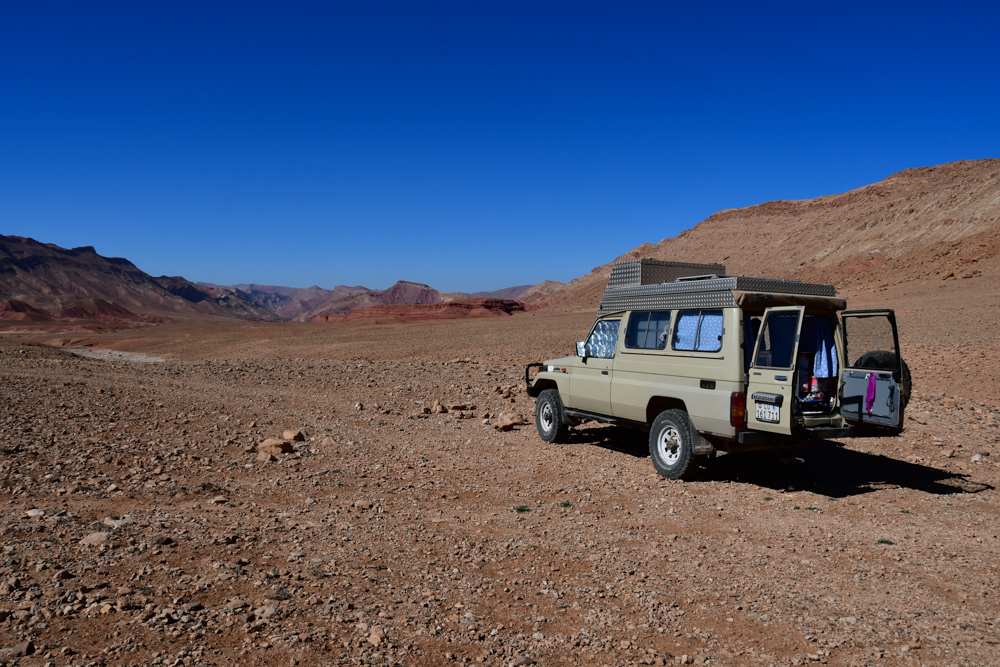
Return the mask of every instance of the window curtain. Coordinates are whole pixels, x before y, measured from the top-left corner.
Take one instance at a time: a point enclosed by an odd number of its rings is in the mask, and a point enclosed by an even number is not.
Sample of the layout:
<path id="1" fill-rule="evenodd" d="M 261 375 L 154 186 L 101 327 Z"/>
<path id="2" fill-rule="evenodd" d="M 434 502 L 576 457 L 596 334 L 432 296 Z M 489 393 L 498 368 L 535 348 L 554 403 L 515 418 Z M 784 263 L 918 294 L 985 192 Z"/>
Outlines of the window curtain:
<path id="1" fill-rule="evenodd" d="M 828 319 L 824 317 L 814 317 L 815 349 L 813 375 L 818 378 L 836 377 L 839 371 L 837 353 L 835 345 L 832 327 Z"/>

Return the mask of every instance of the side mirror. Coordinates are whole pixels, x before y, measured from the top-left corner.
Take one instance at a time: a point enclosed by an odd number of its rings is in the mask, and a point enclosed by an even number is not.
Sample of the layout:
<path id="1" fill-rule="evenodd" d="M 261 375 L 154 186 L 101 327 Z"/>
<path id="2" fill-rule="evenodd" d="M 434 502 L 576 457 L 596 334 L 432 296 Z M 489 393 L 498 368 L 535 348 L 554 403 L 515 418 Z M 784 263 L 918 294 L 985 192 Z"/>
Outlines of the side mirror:
<path id="1" fill-rule="evenodd" d="M 583 340 L 576 343 L 576 355 L 582 357 L 586 357 L 586 344 Z"/>

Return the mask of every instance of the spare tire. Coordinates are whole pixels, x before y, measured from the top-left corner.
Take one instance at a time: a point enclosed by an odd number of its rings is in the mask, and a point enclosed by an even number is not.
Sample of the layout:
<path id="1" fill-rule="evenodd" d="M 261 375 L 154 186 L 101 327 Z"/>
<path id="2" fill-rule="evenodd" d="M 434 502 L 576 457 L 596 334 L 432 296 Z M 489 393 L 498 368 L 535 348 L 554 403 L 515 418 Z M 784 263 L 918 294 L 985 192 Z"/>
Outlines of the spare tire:
<path id="1" fill-rule="evenodd" d="M 865 353 L 857 360 L 855 367 L 883 370 L 894 369 L 896 356 L 892 351 L 877 350 Z M 900 399 L 900 410 L 904 409 L 908 403 L 912 392 L 912 381 L 910 371 L 905 360 L 900 359 L 901 375 L 899 383 Z"/>

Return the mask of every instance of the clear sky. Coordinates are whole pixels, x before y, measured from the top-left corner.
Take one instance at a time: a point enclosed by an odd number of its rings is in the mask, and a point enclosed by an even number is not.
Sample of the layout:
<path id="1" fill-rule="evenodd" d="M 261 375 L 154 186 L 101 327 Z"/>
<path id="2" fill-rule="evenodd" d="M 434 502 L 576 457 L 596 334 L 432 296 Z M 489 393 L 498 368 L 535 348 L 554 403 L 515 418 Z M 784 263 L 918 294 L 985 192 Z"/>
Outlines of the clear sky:
<path id="1" fill-rule="evenodd" d="M 4 3 L 0 10 L 0 231 L 69 247 L 92 244 L 103 255 L 128 257 L 144 271 L 224 284 L 251 282 L 297 286 L 347 284 L 383 288 L 402 278 L 448 290 L 473 291 L 576 277 L 638 245 L 675 235 L 720 209 L 844 192 L 906 168 L 1000 155 L 1000 6 L 996 3 L 516 2 L 384 2 L 40 1 Z"/>

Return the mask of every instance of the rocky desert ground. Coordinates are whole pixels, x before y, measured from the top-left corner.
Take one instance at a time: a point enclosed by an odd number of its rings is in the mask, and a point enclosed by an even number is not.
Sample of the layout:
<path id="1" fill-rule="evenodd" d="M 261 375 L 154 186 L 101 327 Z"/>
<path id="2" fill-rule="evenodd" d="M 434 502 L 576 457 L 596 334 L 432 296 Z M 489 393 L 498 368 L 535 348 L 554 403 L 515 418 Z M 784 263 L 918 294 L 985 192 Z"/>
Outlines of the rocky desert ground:
<path id="1" fill-rule="evenodd" d="M 9 333 L 0 337 L 0 492 L 3 553 L 0 574 L 0 642 L 4 658 L 28 665 L 527 665 L 707 664 L 712 665 L 998 665 L 1000 393 L 997 388 L 996 294 L 984 288 L 968 308 L 969 281 L 946 281 L 915 293 L 903 286 L 851 295 L 853 307 L 889 303 L 898 309 L 904 349 L 916 382 L 902 437 L 819 443 L 800 464 L 767 457 L 717 457 L 691 482 L 665 482 L 651 468 L 644 434 L 593 424 L 578 426 L 569 445 L 549 446 L 537 437 L 523 383 L 523 364 L 569 353 L 594 314 L 539 311 L 492 319 L 396 323 L 364 319 L 339 324 L 259 323 L 176 325 L 81 336 Z"/>

